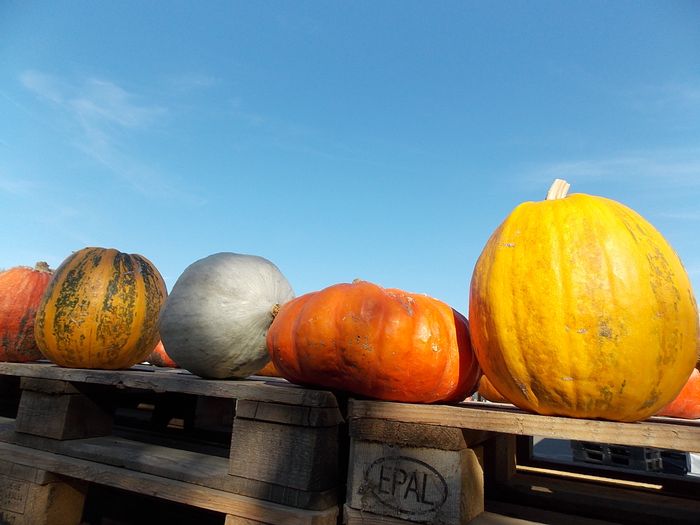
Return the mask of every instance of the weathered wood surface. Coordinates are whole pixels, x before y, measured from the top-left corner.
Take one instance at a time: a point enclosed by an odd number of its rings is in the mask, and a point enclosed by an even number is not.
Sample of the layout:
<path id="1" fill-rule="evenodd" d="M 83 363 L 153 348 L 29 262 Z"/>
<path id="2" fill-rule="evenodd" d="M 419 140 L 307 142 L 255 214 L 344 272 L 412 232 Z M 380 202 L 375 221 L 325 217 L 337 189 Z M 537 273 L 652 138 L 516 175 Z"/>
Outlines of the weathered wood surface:
<path id="1" fill-rule="evenodd" d="M 51 472 L 59 472 L 68 477 L 105 485 L 158 498 L 194 506 L 267 524 L 288 525 L 335 525 L 338 511 L 337 506 L 321 511 L 303 510 L 254 499 L 203 486 L 127 469 L 6 443 L 0 443 L 0 460 L 33 467 Z M 186 467 L 195 467 L 191 464 Z"/>
<path id="2" fill-rule="evenodd" d="M 307 491 L 324 491 L 338 486 L 338 427 L 317 427 L 295 426 L 250 419 L 236 418 L 233 426 L 229 473 L 241 477 Z"/>
<path id="3" fill-rule="evenodd" d="M 338 407 L 317 407 L 284 405 L 266 402 L 239 400 L 236 407 L 236 417 L 298 426 L 321 427 L 329 427 L 339 425 L 344 421 Z"/>
<path id="4" fill-rule="evenodd" d="M 307 406 L 332 407 L 337 406 L 336 397 L 330 392 L 299 387 L 279 378 L 252 377 L 238 380 L 222 380 L 204 379 L 181 369 L 166 369 L 144 365 L 137 365 L 127 370 L 103 370 L 64 368 L 47 362 L 35 363 L 0 363 L 0 375 L 5 375 L 58 380 L 81 383 L 90 383 L 116 386 L 118 388 L 133 388 L 149 390 L 157 392 L 177 392 L 214 397 L 232 398 Z"/>
<path id="5" fill-rule="evenodd" d="M 405 447 L 351 439 L 347 505 L 354 509 L 379 515 L 399 518 L 407 522 L 428 523 L 432 525 L 464 525 L 484 511 L 484 492 L 481 449 L 441 450 L 429 448 Z"/>
<path id="6" fill-rule="evenodd" d="M 416 447 L 424 447 L 445 450 L 460 450 L 481 443 L 490 437 L 489 433 L 485 431 L 465 429 L 433 425 L 429 425 L 392 421 L 381 419 L 355 418 L 350 421 L 349 430 L 349 436 L 360 440 Z"/>
<path id="7" fill-rule="evenodd" d="M 221 457 L 134 441 L 113 436 L 68 440 L 64 441 L 13 432 L 12 425 L 7 423 L 0 426 L 0 442 L 53 453 L 93 462 L 160 476 L 229 492 L 232 485 L 228 475 L 228 458 Z"/>
<path id="8" fill-rule="evenodd" d="M 468 523 L 470 525 L 603 525 L 614 525 L 613 522 L 590 519 L 568 514 L 556 513 L 519 506 L 503 506 L 511 515 L 501 513 L 488 511 L 481 514 Z M 375 514 L 354 509 L 345 504 L 344 509 L 344 525 L 408 525 L 405 520 Z M 517 518 L 511 516 L 513 515 L 522 516 Z M 527 518 L 523 519 L 524 514 Z"/>
<path id="9" fill-rule="evenodd" d="M 262 482 L 229 474 L 229 458 L 217 456 L 131 440 L 114 436 L 107 436 L 63 441 L 15 432 L 14 420 L 0 417 L 0 442 L 8 443 L 144 473 L 155 475 L 201 486 L 271 501 L 300 508 L 320 510 L 336 505 L 338 497 L 336 486 L 324 491 L 311 491 L 285 486 L 278 483 Z M 266 458 L 265 469 L 275 468 L 274 461 L 282 462 L 277 468 L 289 466 L 289 457 L 282 456 Z M 298 481 L 303 475 L 304 467 L 288 475 Z M 332 482 L 339 483 L 336 478 Z M 337 458 L 332 458 L 335 464 Z"/>
<path id="10" fill-rule="evenodd" d="M 247 400 L 238 400 L 232 431 L 229 470 L 229 478 L 235 482 L 234 492 L 248 496 L 311 509 L 319 509 L 338 504 L 338 488 L 345 483 L 340 478 L 340 436 L 339 425 L 344 421 L 337 407 L 310 407 L 258 402 Z"/>
<path id="11" fill-rule="evenodd" d="M 112 416 L 86 396 L 71 393 L 63 394 L 54 394 L 31 390 L 24 390 L 19 406 L 16 422 L 16 431 L 48 437 L 61 440 L 107 435 L 112 431 Z M 70 385 L 69 383 L 55 382 L 49 381 L 50 387 L 64 388 L 60 385 Z"/>
<path id="12" fill-rule="evenodd" d="M 12 462 L 0 460 L 0 523 L 11 525 L 74 525 L 80 521 L 87 487 L 83 482 L 67 479 L 33 467 Z"/>
<path id="13" fill-rule="evenodd" d="M 700 421 L 680 420 L 654 417 L 642 422 L 626 423 L 539 415 L 528 413 L 507 405 L 494 405 L 476 402 L 466 402 L 456 405 L 422 405 L 359 400 L 349 400 L 348 417 L 351 423 L 357 418 L 364 418 L 490 431 L 520 435 L 535 435 L 544 437 L 679 450 L 689 452 L 700 452 Z"/>

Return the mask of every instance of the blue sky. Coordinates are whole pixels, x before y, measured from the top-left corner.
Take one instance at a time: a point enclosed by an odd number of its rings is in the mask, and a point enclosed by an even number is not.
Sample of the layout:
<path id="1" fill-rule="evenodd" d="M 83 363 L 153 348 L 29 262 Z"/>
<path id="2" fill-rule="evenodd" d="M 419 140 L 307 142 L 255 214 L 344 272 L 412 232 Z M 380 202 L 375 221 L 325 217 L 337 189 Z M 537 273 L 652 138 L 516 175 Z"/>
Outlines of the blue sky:
<path id="1" fill-rule="evenodd" d="M 698 294 L 700 277 L 700 3 L 692 1 L 422 2 L 403 1 L 311 2 L 27 2 L 0 0 L 0 201 L 2 211 L 0 268 L 47 260 L 54 268 L 74 250 L 87 246 L 111 247 L 150 258 L 171 287 L 184 269 L 195 260 L 220 251 L 258 254 L 276 263 L 299 294 L 357 278 L 438 297 L 466 314 L 471 270 L 489 235 L 519 202 L 542 199 L 554 177 L 567 178 L 575 192 L 607 196 L 634 208 L 656 226 L 680 254 Z"/>

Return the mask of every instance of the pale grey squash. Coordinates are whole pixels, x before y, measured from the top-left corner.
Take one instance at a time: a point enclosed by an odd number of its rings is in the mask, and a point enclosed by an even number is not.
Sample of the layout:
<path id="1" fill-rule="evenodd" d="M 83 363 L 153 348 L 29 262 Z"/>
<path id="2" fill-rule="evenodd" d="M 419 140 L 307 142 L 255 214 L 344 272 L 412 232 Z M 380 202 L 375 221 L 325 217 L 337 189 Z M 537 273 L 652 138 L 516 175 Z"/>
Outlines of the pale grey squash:
<path id="1" fill-rule="evenodd" d="M 186 268 L 175 284 L 160 315 L 160 335 L 169 355 L 183 368 L 204 378 L 242 378 L 258 372 L 270 359 L 266 346 L 266 335 L 278 307 L 294 297 L 293 289 L 276 265 L 264 258 L 257 256 L 223 252 L 200 259 Z"/>

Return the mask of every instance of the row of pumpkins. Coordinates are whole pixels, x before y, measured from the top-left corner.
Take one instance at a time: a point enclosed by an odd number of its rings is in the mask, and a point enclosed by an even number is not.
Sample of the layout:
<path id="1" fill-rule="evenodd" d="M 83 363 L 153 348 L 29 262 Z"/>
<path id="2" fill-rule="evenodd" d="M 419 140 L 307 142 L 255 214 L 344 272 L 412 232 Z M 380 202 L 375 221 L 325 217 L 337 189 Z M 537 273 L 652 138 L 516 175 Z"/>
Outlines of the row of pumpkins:
<path id="1" fill-rule="evenodd" d="M 14 268 L 0 274 L 0 360 L 27 361 L 44 357 L 64 367 L 122 369 L 144 361 L 158 343 L 179 366 L 205 378 L 241 378 L 260 372 L 270 360 L 277 373 L 291 382 L 340 390 L 377 399 L 420 403 L 459 402 L 475 392 L 482 376 L 491 383 L 481 388 L 487 398 L 506 400 L 535 413 L 633 422 L 658 413 L 676 398 L 691 404 L 673 416 L 700 417 L 700 388 L 689 380 L 698 357 L 698 311 L 685 268 L 661 234 L 636 212 L 612 200 L 581 194 L 567 195 L 568 184 L 557 179 L 542 202 L 526 202 L 515 208 L 489 239 L 475 266 L 470 287 L 469 320 L 445 303 L 425 295 L 384 288 L 365 281 L 339 284 L 295 298 L 290 284 L 275 265 L 262 257 L 220 252 L 192 263 L 181 275 L 168 296 L 162 276 L 147 258 L 102 248 L 86 248 L 71 254 L 54 273 L 46 267 Z"/>

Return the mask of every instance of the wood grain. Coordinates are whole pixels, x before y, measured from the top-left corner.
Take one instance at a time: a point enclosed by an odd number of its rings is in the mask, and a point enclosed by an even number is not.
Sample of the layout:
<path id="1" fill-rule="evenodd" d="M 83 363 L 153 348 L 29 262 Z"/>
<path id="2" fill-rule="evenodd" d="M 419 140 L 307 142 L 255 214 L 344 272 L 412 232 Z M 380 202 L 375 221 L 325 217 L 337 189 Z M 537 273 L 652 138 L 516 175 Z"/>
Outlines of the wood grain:
<path id="1" fill-rule="evenodd" d="M 20 432 L 48 437 L 61 440 L 89 437 L 109 434 L 112 429 L 112 416 L 89 398 L 80 394 L 52 394 L 31 390 L 24 390 L 19 405 L 16 422 L 16 430 Z"/>
<path id="2" fill-rule="evenodd" d="M 0 442 L 0 460 L 31 466 L 52 472 L 60 472 L 65 476 L 83 480 L 162 499 L 173 501 L 226 514 L 237 516 L 250 520 L 279 525 L 336 525 L 337 507 L 321 511 L 303 510 L 254 499 L 213 489 L 158 476 L 69 457 L 62 455 Z"/>
<path id="3" fill-rule="evenodd" d="M 198 395 L 272 402 L 306 406 L 334 407 L 338 406 L 335 396 L 330 392 L 299 387 L 282 379 L 255 377 L 238 380 L 222 380 L 204 379 L 181 369 L 166 370 L 161 368 L 138 365 L 127 370 L 101 370 L 65 368 L 46 362 L 36 363 L 0 363 L 0 375 L 5 375 L 59 380 L 82 383 L 91 383 L 116 386 L 118 388 L 133 388 L 149 390 L 157 392 L 178 392 Z"/>
<path id="4" fill-rule="evenodd" d="M 628 423 L 536 415 L 505 405 L 496 406 L 475 402 L 467 402 L 456 405 L 422 405 L 359 400 L 350 400 L 348 414 L 350 421 L 356 418 L 365 418 L 491 431 L 519 435 L 535 435 L 544 437 L 678 450 L 689 452 L 700 452 L 700 421 L 680 420 L 654 417 L 642 422 Z"/>
<path id="5" fill-rule="evenodd" d="M 442 450 L 429 448 L 407 447 L 358 440 L 353 438 L 351 442 L 347 503 L 349 507 L 378 515 L 397 518 L 413 523 L 464 525 L 484 511 L 484 493 L 481 449 Z"/>
<path id="6" fill-rule="evenodd" d="M 312 427 L 288 425 L 237 417 L 234 421 L 231 444 L 229 473 L 241 477 L 285 486 L 311 492 L 324 491 L 338 486 L 338 426 L 326 427 Z"/>
<path id="7" fill-rule="evenodd" d="M 513 505 L 508 506 L 502 505 L 510 512 L 521 516 L 525 514 L 529 519 L 517 518 L 494 512 L 484 512 L 469 522 L 469 525 L 599 525 L 615 525 L 611 522 L 594 520 L 571 515 L 544 511 Z M 411 523 L 404 520 L 357 510 L 345 505 L 344 510 L 344 525 L 407 525 Z"/>

